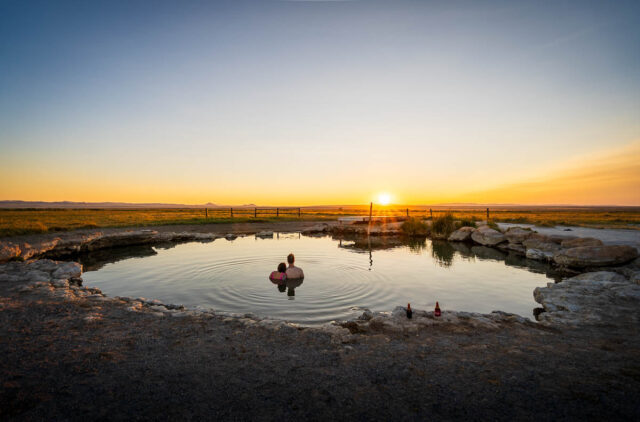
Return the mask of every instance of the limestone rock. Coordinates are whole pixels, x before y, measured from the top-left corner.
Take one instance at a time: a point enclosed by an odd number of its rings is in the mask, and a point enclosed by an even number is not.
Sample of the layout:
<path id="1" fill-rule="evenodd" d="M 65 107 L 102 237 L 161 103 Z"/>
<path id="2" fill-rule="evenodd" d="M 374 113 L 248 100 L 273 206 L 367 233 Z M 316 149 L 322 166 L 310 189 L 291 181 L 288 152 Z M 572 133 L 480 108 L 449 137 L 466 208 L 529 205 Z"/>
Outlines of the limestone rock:
<path id="1" fill-rule="evenodd" d="M 589 267 L 619 265 L 628 262 L 638 257 L 638 252 L 634 247 L 623 245 L 608 245 L 606 246 L 585 246 L 568 249 L 557 252 L 552 259 L 558 264 L 571 267 Z"/>
<path id="2" fill-rule="evenodd" d="M 566 249 L 578 247 L 589 246 L 603 246 L 603 242 L 601 240 L 587 237 L 588 238 L 582 238 L 568 239 L 561 241 L 561 246 Z"/>
<path id="3" fill-rule="evenodd" d="M 561 246 L 557 243 L 551 241 L 550 237 L 538 234 L 539 233 L 534 233 L 529 236 L 529 238 L 523 241 L 522 244 L 525 248 L 525 254 L 527 258 L 535 260 L 548 261 L 552 260 L 555 253 L 561 250 Z"/>
<path id="4" fill-rule="evenodd" d="M 74 262 L 66 262 L 60 265 L 59 265 L 57 269 L 51 274 L 54 279 L 68 279 L 76 277 L 80 277 L 82 273 L 82 267 L 80 263 Z"/>
<path id="5" fill-rule="evenodd" d="M 494 246 L 507 240 L 505 235 L 487 226 L 479 226 L 471 235 L 472 240 L 482 245 L 487 246 Z"/>
<path id="6" fill-rule="evenodd" d="M 52 272 L 58 268 L 60 263 L 58 261 L 54 261 L 49 259 L 43 259 L 35 261 L 29 263 L 28 266 L 30 269 L 34 269 L 43 271 L 48 272 Z"/>
<path id="7" fill-rule="evenodd" d="M 524 229 L 520 227 L 511 227 L 505 232 L 505 236 L 509 242 L 509 243 L 514 244 L 520 244 L 529 238 L 534 233 L 533 231 Z"/>
<path id="8" fill-rule="evenodd" d="M 19 256 L 21 251 L 19 246 L 10 242 L 0 242 L 0 262 L 6 262 L 10 260 Z"/>
<path id="9" fill-rule="evenodd" d="M 620 274 L 606 271 L 599 271 L 582 274 L 565 280 L 559 283 L 548 283 L 547 287 L 539 287 L 534 290 L 534 299 L 544 307 L 545 311 L 538 316 L 541 323 L 548 324 L 560 323 L 573 325 L 590 324 L 614 324 L 618 325 L 626 323 L 637 325 L 640 321 L 640 285 L 633 283 Z"/>
<path id="10" fill-rule="evenodd" d="M 520 255 L 525 255 L 526 251 L 526 249 L 522 244 L 518 243 L 513 243 L 507 242 L 509 243 L 503 243 L 497 246 L 499 247 L 499 248 L 507 251 L 511 251 L 515 252 Z"/>
<path id="11" fill-rule="evenodd" d="M 525 256 L 529 259 L 543 261 L 553 261 L 554 253 L 555 252 L 541 249 L 529 248 L 531 249 L 526 249 Z"/>
<path id="12" fill-rule="evenodd" d="M 59 257 L 71 255 L 80 252 L 83 246 L 103 236 L 102 232 L 95 232 L 88 234 L 74 234 L 60 238 L 54 239 L 56 242 L 55 246 L 47 255 Z"/>
<path id="13" fill-rule="evenodd" d="M 569 240 L 577 239 L 578 237 L 577 236 L 565 235 L 552 234 L 547 236 L 547 240 L 550 242 L 555 243 L 559 245 L 563 242 Z"/>
<path id="14" fill-rule="evenodd" d="M 51 277 L 50 276 L 47 272 L 42 271 L 38 270 L 31 270 L 26 273 L 24 279 L 30 280 L 28 281 L 33 282 L 40 282 L 49 281 Z M 57 278 L 63 278 L 61 277 L 54 277 Z"/>
<path id="15" fill-rule="evenodd" d="M 472 233 L 476 231 L 476 229 L 472 227 L 461 227 L 461 228 L 457 230 L 452 233 L 451 234 L 448 239 L 450 241 L 457 241 L 459 242 L 464 241 L 468 241 L 471 237 Z"/>
<path id="16" fill-rule="evenodd" d="M 157 231 L 149 230 L 136 230 L 138 231 L 117 232 L 101 236 L 87 243 L 83 243 L 81 249 L 83 250 L 92 251 L 117 246 L 140 245 L 150 243 L 154 240 L 158 233 Z"/>
<path id="17" fill-rule="evenodd" d="M 327 231 L 328 229 L 328 225 L 324 224 L 321 224 L 306 228 L 301 231 L 302 234 L 314 234 L 323 233 Z"/>
<path id="18" fill-rule="evenodd" d="M 21 244 L 21 257 L 26 260 L 31 258 L 35 256 L 39 256 L 55 248 L 60 240 L 60 238 L 55 238 L 55 239 L 43 241 L 34 244 L 30 244 L 25 242 Z"/>
<path id="19" fill-rule="evenodd" d="M 522 242 L 523 246 L 527 249 L 537 249 L 549 252 L 555 252 L 561 249 L 560 241 L 556 242 L 549 236 L 542 235 L 537 233 L 533 233 L 527 239 Z"/>

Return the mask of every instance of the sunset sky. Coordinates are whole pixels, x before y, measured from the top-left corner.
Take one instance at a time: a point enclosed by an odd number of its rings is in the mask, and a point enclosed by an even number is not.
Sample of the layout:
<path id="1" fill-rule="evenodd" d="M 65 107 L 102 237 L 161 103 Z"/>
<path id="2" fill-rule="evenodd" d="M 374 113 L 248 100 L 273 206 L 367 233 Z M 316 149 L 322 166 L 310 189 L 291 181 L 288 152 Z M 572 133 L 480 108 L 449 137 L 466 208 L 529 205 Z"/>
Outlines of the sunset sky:
<path id="1" fill-rule="evenodd" d="M 72 1 L 0 1 L 0 200 L 148 202 L 289 205 L 366 203 L 386 191 L 394 203 L 419 204 L 450 202 L 640 205 L 640 2 L 484 1 L 233 1 Z"/>

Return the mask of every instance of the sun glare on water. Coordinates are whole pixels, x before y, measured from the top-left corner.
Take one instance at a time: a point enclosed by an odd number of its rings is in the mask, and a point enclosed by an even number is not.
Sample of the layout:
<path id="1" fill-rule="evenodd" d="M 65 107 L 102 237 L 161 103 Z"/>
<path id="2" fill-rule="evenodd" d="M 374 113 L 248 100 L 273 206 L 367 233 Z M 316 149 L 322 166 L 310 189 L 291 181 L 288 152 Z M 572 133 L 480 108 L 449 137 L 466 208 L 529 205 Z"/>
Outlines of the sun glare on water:
<path id="1" fill-rule="evenodd" d="M 391 201 L 391 196 L 387 193 L 380 193 L 378 197 L 378 203 L 382 205 L 388 205 Z"/>

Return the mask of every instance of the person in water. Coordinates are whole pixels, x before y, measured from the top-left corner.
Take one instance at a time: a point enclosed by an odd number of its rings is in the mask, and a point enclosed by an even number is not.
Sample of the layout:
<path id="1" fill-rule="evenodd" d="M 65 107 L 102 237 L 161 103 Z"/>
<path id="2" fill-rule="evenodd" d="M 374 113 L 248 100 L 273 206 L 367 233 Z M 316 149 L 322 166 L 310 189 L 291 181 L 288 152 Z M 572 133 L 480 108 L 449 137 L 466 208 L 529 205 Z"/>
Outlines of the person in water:
<path id="1" fill-rule="evenodd" d="M 289 266 L 286 270 L 286 275 L 287 279 L 300 279 L 304 278 L 304 274 L 301 268 L 295 266 L 294 264 L 295 258 L 294 256 L 291 252 L 287 257 L 287 261 L 289 265 Z"/>
<path id="2" fill-rule="evenodd" d="M 287 268 L 286 264 L 283 262 L 278 265 L 277 270 L 272 272 L 269 277 L 271 281 L 276 282 L 280 281 L 284 281 L 288 278 L 286 274 Z"/>

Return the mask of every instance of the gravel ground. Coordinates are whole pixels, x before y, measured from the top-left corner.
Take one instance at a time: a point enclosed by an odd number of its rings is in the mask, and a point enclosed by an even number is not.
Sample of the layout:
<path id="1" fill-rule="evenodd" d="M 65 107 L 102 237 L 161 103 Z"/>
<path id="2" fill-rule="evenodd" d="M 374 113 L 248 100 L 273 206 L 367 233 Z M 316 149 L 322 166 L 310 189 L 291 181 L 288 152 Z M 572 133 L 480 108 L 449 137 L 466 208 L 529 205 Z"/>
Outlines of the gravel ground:
<path id="1" fill-rule="evenodd" d="M 216 316 L 157 317 L 149 312 L 129 312 L 125 302 L 105 302 L 30 292 L 14 293 L 5 282 L 0 284 L 0 365 L 0 420 L 247 420 L 302 419 L 410 420 L 441 419 L 490 420 L 637 419 L 640 414 L 640 340 L 636 327 L 583 327 L 579 329 L 551 329 L 531 324 L 509 323 L 496 330 L 478 330 L 461 324 L 433 327 L 408 335 L 379 332 L 357 335 L 348 343 L 335 342 L 330 335 L 317 330 L 291 328 L 278 330 L 243 324 L 241 320 Z"/>

